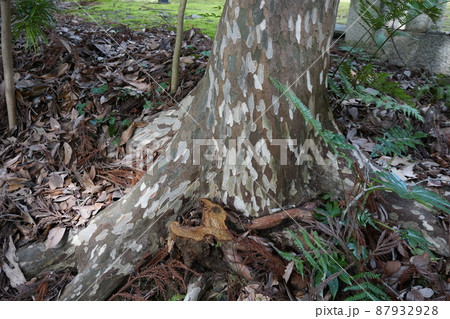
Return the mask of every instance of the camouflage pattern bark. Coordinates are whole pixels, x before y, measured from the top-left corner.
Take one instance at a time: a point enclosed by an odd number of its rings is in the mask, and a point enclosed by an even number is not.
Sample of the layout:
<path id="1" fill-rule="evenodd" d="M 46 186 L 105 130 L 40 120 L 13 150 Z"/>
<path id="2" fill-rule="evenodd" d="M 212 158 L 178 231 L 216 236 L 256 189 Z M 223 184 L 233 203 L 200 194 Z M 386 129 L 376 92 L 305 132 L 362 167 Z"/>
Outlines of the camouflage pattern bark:
<path id="1" fill-rule="evenodd" d="M 97 215 L 86 228 L 77 233 L 72 232 L 57 247 L 46 251 L 38 245 L 28 247 L 18 252 L 21 267 L 27 276 L 32 276 L 42 271 L 64 267 L 75 267 L 78 274 L 62 294 L 61 299 L 74 300 L 97 300 L 107 298 L 132 270 L 143 253 L 157 250 L 163 238 L 167 237 L 168 224 L 181 214 L 195 206 L 200 198 L 205 197 L 238 210 L 244 215 L 255 217 L 271 213 L 272 209 L 291 204 L 298 204 L 316 196 L 325 190 L 342 191 L 342 185 L 352 186 L 350 171 L 334 160 L 334 155 L 323 146 L 310 127 L 306 127 L 300 113 L 270 84 L 269 75 L 290 87 L 327 129 L 335 128 L 328 104 L 326 87 L 329 58 L 327 50 L 330 44 L 338 4 L 338 0 L 257 0 L 228 0 L 225 4 L 206 73 L 199 85 L 184 99 L 177 110 L 166 112 L 153 120 L 149 126 L 136 133 L 129 147 L 130 151 L 151 153 L 154 159 L 148 167 L 149 171 L 129 194 Z M 353 155 L 362 168 L 365 163 L 357 151 Z M 343 167 L 339 176 L 339 165 Z"/>

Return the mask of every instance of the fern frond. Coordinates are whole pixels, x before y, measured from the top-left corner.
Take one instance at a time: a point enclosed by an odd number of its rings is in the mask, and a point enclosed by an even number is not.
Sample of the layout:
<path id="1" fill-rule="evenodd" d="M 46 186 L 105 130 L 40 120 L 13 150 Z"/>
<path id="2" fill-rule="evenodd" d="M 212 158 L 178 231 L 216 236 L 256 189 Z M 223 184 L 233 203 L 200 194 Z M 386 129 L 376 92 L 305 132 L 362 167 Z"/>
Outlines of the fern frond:
<path id="1" fill-rule="evenodd" d="M 314 118 L 311 112 L 305 104 L 288 88 L 278 81 L 270 77 L 270 79 L 276 88 L 285 95 L 288 100 L 292 102 L 295 107 L 300 111 L 302 115 L 305 120 L 306 125 L 311 124 L 314 129 L 315 133 L 319 135 L 322 139 L 325 144 L 325 146 L 329 146 L 332 150 L 336 157 L 341 157 L 347 160 L 349 168 L 353 162 L 342 150 L 351 149 L 355 149 L 352 145 L 346 142 L 346 138 L 329 130 L 322 129 L 322 124 Z"/>
<path id="2" fill-rule="evenodd" d="M 383 108 L 387 110 L 391 109 L 401 112 L 410 117 L 413 117 L 422 122 L 424 121 L 423 117 L 413 103 L 412 97 L 407 94 L 405 90 L 396 83 L 388 81 L 389 73 L 375 72 L 372 64 L 368 64 L 358 71 L 353 68 L 350 63 L 343 63 L 339 68 L 337 75 L 340 80 L 342 87 L 340 91 L 335 81 L 333 92 L 337 92 L 337 94 L 341 99 L 352 98 L 359 99 L 363 104 L 370 105 L 374 105 L 378 108 Z"/>
<path id="3" fill-rule="evenodd" d="M 295 267 L 301 276 L 304 277 L 304 266 L 303 262 L 299 257 L 283 251 L 276 249 L 278 254 L 288 261 L 293 261 Z"/>
<path id="4" fill-rule="evenodd" d="M 370 272 L 362 272 L 364 273 L 359 273 L 351 277 L 355 280 L 363 279 L 368 280 L 376 279 L 380 278 L 380 274 L 378 274 Z"/>
<path id="5" fill-rule="evenodd" d="M 376 298 L 373 296 L 363 291 L 364 292 L 361 292 L 346 298 L 345 301 L 376 301 Z"/>
<path id="6" fill-rule="evenodd" d="M 417 250 L 417 248 L 419 248 L 427 252 L 430 256 L 434 257 L 434 255 L 427 246 L 431 245 L 419 232 L 408 228 L 408 229 L 400 231 L 401 237 L 402 239 L 406 240 L 413 250 L 413 252 Z"/>
<path id="7" fill-rule="evenodd" d="M 301 113 L 304 119 L 306 124 L 311 124 L 316 132 L 318 133 L 322 131 L 322 126 L 320 122 L 314 118 L 311 112 L 308 108 L 289 88 L 285 86 L 280 82 L 270 77 L 273 84 L 282 94 L 286 96 Z"/>
<path id="8" fill-rule="evenodd" d="M 386 301 L 391 299 L 388 296 L 380 286 L 374 284 L 369 281 L 364 281 L 356 285 L 345 287 L 342 291 L 358 291 L 360 292 L 350 297 L 346 298 L 346 301 L 353 300 L 364 300 L 362 299 L 373 301 L 381 301 L 385 300 Z M 363 273 L 366 274 L 368 273 Z"/>
<path id="9" fill-rule="evenodd" d="M 407 185 L 407 184 L 396 175 L 390 172 L 385 171 L 375 172 L 376 177 L 375 180 L 382 185 L 385 190 L 392 191 L 396 193 L 401 197 L 405 199 L 413 199 L 427 207 L 431 209 L 438 209 L 450 214 L 450 202 L 445 199 L 439 195 L 422 187 L 418 186 L 412 186 L 410 190 Z"/>
<path id="10" fill-rule="evenodd" d="M 375 145 L 372 155 L 370 156 L 375 157 L 382 155 L 396 155 L 401 156 L 406 153 L 408 147 L 415 149 L 417 145 L 423 145 L 420 139 L 428 136 L 427 134 L 420 132 L 415 132 L 411 125 L 406 122 L 406 128 L 395 127 L 385 131 L 383 138 L 377 137 L 374 139 L 379 143 Z"/>

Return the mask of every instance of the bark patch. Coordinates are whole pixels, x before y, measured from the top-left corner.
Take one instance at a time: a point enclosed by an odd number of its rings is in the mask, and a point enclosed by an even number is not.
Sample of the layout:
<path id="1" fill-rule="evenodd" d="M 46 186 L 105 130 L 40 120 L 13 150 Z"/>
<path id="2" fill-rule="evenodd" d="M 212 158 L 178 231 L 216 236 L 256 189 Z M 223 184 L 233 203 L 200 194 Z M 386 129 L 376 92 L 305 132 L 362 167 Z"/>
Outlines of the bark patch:
<path id="1" fill-rule="evenodd" d="M 211 235 L 220 241 L 229 241 L 233 239 L 233 235 L 229 231 L 225 223 L 226 213 L 221 206 L 217 205 L 206 199 L 201 199 L 200 201 L 202 213 L 202 225 L 195 227 L 188 227 L 182 226 L 176 221 L 172 222 L 169 227 L 171 234 L 178 237 L 191 239 L 197 241 L 202 241 L 207 235 Z"/>

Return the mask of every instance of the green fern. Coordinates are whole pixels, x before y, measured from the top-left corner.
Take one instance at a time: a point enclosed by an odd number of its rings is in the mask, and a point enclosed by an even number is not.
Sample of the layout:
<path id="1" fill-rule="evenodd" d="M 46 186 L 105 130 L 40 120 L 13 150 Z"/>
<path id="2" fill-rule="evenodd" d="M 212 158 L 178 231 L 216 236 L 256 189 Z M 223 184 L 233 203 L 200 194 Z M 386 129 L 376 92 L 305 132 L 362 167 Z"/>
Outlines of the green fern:
<path id="1" fill-rule="evenodd" d="M 280 255 L 287 260 L 293 261 L 296 268 L 299 273 L 304 277 L 304 262 L 303 257 L 310 266 L 313 272 L 314 283 L 315 287 L 319 286 L 322 282 L 336 273 L 342 270 L 342 267 L 346 265 L 346 261 L 339 253 L 335 252 L 328 253 L 325 249 L 323 240 L 315 230 L 310 236 L 305 230 L 302 230 L 302 240 L 292 232 L 290 232 L 294 243 L 300 250 L 304 254 L 301 256 L 297 256 L 277 250 Z M 344 272 L 336 278 L 329 281 L 328 286 L 333 298 L 336 297 L 339 287 L 339 282 L 338 278 L 349 284 L 350 282 L 350 277 Z"/>
<path id="2" fill-rule="evenodd" d="M 359 301 L 363 300 L 372 301 L 387 301 L 391 300 L 389 297 L 379 285 L 372 284 L 370 281 L 364 281 L 357 284 L 358 285 L 348 286 L 342 290 L 346 292 L 348 291 L 355 292 L 355 294 L 351 296 L 346 298 L 345 301 Z M 362 275 L 374 275 L 370 272 L 366 272 Z M 365 280 L 369 280 L 368 276 Z"/>
<path id="3" fill-rule="evenodd" d="M 430 244 L 420 233 L 412 229 L 409 228 L 405 230 L 400 230 L 400 234 L 402 239 L 406 240 L 411 247 L 413 252 L 415 255 L 419 255 L 422 253 L 420 250 L 427 252 L 431 257 L 434 257 L 434 255 L 430 250 L 428 247 Z"/>
<path id="4" fill-rule="evenodd" d="M 304 256 L 310 265 L 315 269 L 319 269 L 326 273 L 327 269 L 325 259 L 327 255 L 322 254 L 320 243 L 320 239 L 317 241 L 315 236 L 314 240 L 318 246 L 312 243 L 307 232 L 302 229 L 302 236 L 308 248 L 305 248 L 301 241 L 298 239 L 293 242 L 300 248 L 304 254 Z M 318 234 L 316 232 L 314 235 Z"/>
<path id="5" fill-rule="evenodd" d="M 351 296 L 346 298 L 345 301 L 369 300 L 370 301 L 384 301 L 391 300 L 382 288 L 381 286 L 373 284 L 371 281 L 379 279 L 381 275 L 370 272 L 364 272 L 355 275 L 351 277 L 352 281 L 358 284 L 351 285 L 343 289 L 343 291 L 350 291 L 356 293 Z"/>
<path id="6" fill-rule="evenodd" d="M 377 144 L 375 146 L 371 155 L 372 157 L 376 157 L 382 155 L 396 155 L 401 156 L 406 153 L 408 147 L 415 149 L 417 145 L 423 145 L 420 139 L 428 136 L 427 134 L 420 132 L 415 132 L 412 126 L 406 121 L 404 129 L 399 127 L 394 127 L 386 131 L 383 138 L 379 137 L 376 137 Z"/>
<path id="7" fill-rule="evenodd" d="M 371 36 L 374 37 L 374 33 L 378 30 L 381 29 L 385 30 L 388 34 L 390 36 L 394 35 L 399 28 L 393 29 L 389 26 L 389 21 L 394 20 L 398 21 L 401 27 L 418 16 L 423 13 L 430 17 L 435 24 L 442 15 L 444 8 L 442 2 L 438 0 L 380 0 L 381 6 L 374 5 L 373 0 L 360 0 L 358 13 L 361 19 L 365 22 L 364 26 Z"/>
<path id="8" fill-rule="evenodd" d="M 293 103 L 296 108 L 301 112 L 306 124 L 311 124 L 317 133 L 321 134 L 323 130 L 320 121 L 316 120 L 313 116 L 311 112 L 295 94 L 287 87 L 280 82 L 270 77 L 271 80 L 274 86 Z"/>
<path id="9" fill-rule="evenodd" d="M 303 260 L 296 256 L 290 253 L 284 252 L 277 249 L 278 254 L 288 261 L 293 261 L 294 263 L 294 265 L 298 272 L 303 278 L 304 276 L 304 264 Z"/>
<path id="10" fill-rule="evenodd" d="M 413 117 L 422 122 L 424 120 L 418 109 L 414 105 L 412 98 L 396 83 L 388 81 L 389 73 L 374 72 L 372 64 L 365 65 L 360 71 L 355 69 L 348 63 L 342 63 L 337 73 L 337 77 L 340 81 L 341 86 L 335 80 L 330 77 L 329 80 L 331 90 L 342 100 L 353 98 L 358 99 L 364 104 L 368 106 L 373 105 L 378 108 L 382 108 L 387 110 L 392 109 L 403 113 L 408 116 Z"/>
<path id="11" fill-rule="evenodd" d="M 405 199 L 412 199 L 418 202 L 431 209 L 435 209 L 440 210 L 450 215 L 450 202 L 449 202 L 439 195 L 422 187 L 418 186 L 413 186 L 409 187 L 405 182 L 396 175 L 390 172 L 385 171 L 375 172 L 376 177 L 375 181 L 381 184 L 384 190 L 392 191 L 396 193 L 401 197 Z"/>

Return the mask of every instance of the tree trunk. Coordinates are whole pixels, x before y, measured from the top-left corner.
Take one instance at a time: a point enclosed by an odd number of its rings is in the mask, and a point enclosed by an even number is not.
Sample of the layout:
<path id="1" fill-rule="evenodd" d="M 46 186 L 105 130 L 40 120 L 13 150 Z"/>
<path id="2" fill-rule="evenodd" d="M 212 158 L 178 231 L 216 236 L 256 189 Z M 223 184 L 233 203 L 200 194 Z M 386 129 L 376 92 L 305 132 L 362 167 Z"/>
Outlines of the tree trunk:
<path id="1" fill-rule="evenodd" d="M 8 117 L 9 128 L 11 129 L 17 124 L 16 113 L 16 106 L 15 93 L 14 78 L 12 54 L 11 24 L 11 4 L 10 0 L 1 0 L 1 16 L 2 20 L 1 25 L 1 34 L 2 54 L 2 58 L 4 74 L 4 84 Z"/>
<path id="2" fill-rule="evenodd" d="M 205 76 L 199 84 L 180 104 L 178 109 L 165 112 L 136 134 L 128 149 L 135 155 L 130 162 L 139 162 L 143 153 L 154 160 L 148 163 L 148 172 L 129 194 L 97 215 L 86 228 L 78 232 L 72 232 L 54 249 L 46 250 L 39 244 L 18 251 L 21 268 L 28 277 L 45 270 L 54 270 L 63 267 L 75 267 L 78 274 L 63 292 L 61 299 L 78 300 L 95 300 L 107 298 L 133 269 L 143 252 L 156 252 L 162 238 L 167 238 L 169 222 L 197 205 L 199 199 L 205 197 L 252 217 L 270 214 L 274 208 L 291 204 L 300 204 L 327 190 L 342 194 L 344 185 L 352 186 L 350 172 L 334 160 L 334 154 L 326 149 L 296 109 L 270 84 L 269 75 L 290 87 L 309 108 L 312 113 L 328 130 L 335 127 L 327 100 L 327 71 L 329 62 L 328 49 L 332 36 L 338 1 L 228 0 L 224 7 Z M 363 167 L 363 160 L 356 151 L 350 154 Z M 344 168 L 340 176 L 340 165 Z"/>

